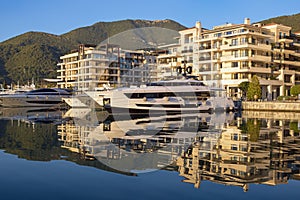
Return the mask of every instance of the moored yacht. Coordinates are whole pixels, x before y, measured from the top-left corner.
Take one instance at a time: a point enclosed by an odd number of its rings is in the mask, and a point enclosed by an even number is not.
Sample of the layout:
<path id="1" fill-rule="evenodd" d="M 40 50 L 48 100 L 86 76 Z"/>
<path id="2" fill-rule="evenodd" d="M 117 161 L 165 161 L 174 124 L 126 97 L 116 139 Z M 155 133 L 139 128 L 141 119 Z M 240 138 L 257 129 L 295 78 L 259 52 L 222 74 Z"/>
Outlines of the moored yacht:
<path id="1" fill-rule="evenodd" d="M 113 113 L 122 113 L 120 112 L 129 113 L 179 113 L 202 112 L 210 112 L 216 110 L 234 110 L 234 104 L 232 100 L 224 96 L 215 96 L 216 90 L 204 85 L 202 81 L 185 79 L 183 80 L 179 80 L 161 81 L 150 83 L 145 86 L 140 87 L 120 88 L 110 91 L 103 95 L 103 104 L 104 108 Z"/>
<path id="2" fill-rule="evenodd" d="M 0 105 L 4 107 L 49 107 L 57 105 L 62 102 L 62 98 L 66 97 L 71 96 L 70 92 L 66 90 L 58 88 L 42 88 L 40 89 L 32 90 L 28 92 L 11 94 L 9 95 L 0 96 Z"/>

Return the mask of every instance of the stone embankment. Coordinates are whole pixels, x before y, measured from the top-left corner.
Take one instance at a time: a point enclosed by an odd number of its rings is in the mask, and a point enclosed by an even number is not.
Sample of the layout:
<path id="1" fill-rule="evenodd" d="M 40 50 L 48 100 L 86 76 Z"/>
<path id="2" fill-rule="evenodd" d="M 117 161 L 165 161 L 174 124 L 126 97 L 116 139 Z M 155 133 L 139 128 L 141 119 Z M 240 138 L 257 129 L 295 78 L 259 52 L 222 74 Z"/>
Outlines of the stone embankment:
<path id="1" fill-rule="evenodd" d="M 267 102 L 269 101 L 263 102 L 249 101 L 245 101 L 243 102 L 242 103 L 242 110 L 246 110 L 265 111 L 272 111 L 277 112 L 275 111 L 292 112 L 300 112 L 300 101 L 286 102 L 273 101 Z"/>

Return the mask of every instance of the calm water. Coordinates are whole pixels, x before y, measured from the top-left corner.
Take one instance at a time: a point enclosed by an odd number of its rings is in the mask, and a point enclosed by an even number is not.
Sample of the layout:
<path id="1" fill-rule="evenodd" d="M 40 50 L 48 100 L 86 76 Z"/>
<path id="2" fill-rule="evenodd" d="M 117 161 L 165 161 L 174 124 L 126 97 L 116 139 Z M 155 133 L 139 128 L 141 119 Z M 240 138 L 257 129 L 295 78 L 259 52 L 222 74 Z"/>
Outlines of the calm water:
<path id="1" fill-rule="evenodd" d="M 41 111 L 29 109 L 1 109 L 0 130 L 0 177 L 1 199 L 137 199 L 231 199 L 235 198 L 252 199 L 268 199 L 299 198 L 300 192 L 300 138 L 299 134 L 300 124 L 300 114 L 290 113 L 247 112 L 239 114 L 228 113 L 187 115 L 157 116 L 129 116 L 116 116 L 112 117 L 103 112 L 92 112 L 83 109 L 64 111 Z"/>

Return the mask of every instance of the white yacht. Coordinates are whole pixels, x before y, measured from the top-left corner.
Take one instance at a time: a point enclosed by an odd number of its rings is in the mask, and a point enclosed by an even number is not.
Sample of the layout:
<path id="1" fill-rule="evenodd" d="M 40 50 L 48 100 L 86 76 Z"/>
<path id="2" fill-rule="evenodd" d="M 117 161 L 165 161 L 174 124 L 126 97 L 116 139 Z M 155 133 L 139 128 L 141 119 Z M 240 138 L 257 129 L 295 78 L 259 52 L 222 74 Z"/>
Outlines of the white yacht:
<path id="1" fill-rule="evenodd" d="M 4 107 L 50 107 L 52 106 L 57 105 L 62 102 L 62 98 L 65 97 L 71 96 L 70 92 L 66 90 L 58 88 L 42 88 L 40 89 L 32 90 L 28 92 L 11 94 L 0 96 L 0 105 Z"/>
<path id="2" fill-rule="evenodd" d="M 105 93 L 103 93 L 103 104 L 104 108 L 113 113 L 165 113 L 179 113 L 202 112 L 209 112 L 217 110 L 234 110 L 234 104 L 232 99 L 222 96 L 214 95 L 220 92 L 205 85 L 201 81 L 184 79 L 185 80 L 175 80 L 154 82 L 141 87 L 121 88 L 115 89 Z"/>

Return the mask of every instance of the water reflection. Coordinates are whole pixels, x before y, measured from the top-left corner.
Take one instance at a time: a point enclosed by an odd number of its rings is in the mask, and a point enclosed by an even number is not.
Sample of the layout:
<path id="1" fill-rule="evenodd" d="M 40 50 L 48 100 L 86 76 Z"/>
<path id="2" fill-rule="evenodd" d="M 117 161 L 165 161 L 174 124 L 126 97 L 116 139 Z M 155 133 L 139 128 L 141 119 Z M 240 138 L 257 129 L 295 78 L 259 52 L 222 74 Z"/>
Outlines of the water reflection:
<path id="1" fill-rule="evenodd" d="M 209 140 L 192 145 L 184 155 L 177 159 L 177 163 L 179 174 L 185 178 L 183 182 L 192 183 L 196 188 L 200 187 L 201 182 L 207 180 L 227 185 L 241 186 L 246 192 L 249 188 L 249 184 L 254 183 L 274 185 L 287 183 L 289 179 L 299 180 L 300 176 L 299 172 L 300 164 L 300 147 L 299 126 L 298 121 L 293 121 L 294 115 L 289 119 L 281 117 L 283 119 L 274 119 L 273 117 L 265 118 L 251 118 L 254 116 L 266 117 L 266 115 L 272 116 L 272 113 L 247 112 L 243 114 L 243 118 L 238 119 L 224 128 L 222 133 L 218 139 L 213 141 Z M 207 144 L 212 148 L 207 152 Z M 288 114 L 280 113 L 286 116 Z"/>
<path id="2" fill-rule="evenodd" d="M 74 109 L 67 111 L 60 111 L 54 110 L 44 111 L 25 109 L 1 109 L 0 132 L 0 148 L 21 158 L 44 161 L 63 159 L 80 164 L 128 175 L 136 175 L 136 172 L 143 172 L 156 169 L 161 169 L 177 171 L 183 182 L 190 183 L 198 189 L 203 181 L 208 181 L 226 185 L 238 186 L 248 191 L 252 183 L 270 185 L 286 184 L 291 179 L 300 180 L 300 130 L 300 113 L 243 112 L 240 118 L 233 113 L 216 113 L 212 114 L 204 113 L 189 115 L 152 116 L 142 116 L 120 117 L 116 120 L 105 112 L 95 112 L 88 109 Z"/>
<path id="3" fill-rule="evenodd" d="M 225 122 L 233 121 L 233 113 L 224 113 L 210 114 L 206 113 L 187 115 L 149 116 L 142 118 L 145 116 L 126 116 L 122 117 L 118 116 L 118 120 L 114 120 L 114 117 L 109 117 L 98 123 L 92 119 L 98 119 L 94 113 L 86 113 L 85 110 L 73 110 L 73 114 L 69 113 L 67 114 L 73 116 L 73 120 L 58 127 L 60 139 L 63 143 L 63 147 L 75 152 L 81 153 L 88 159 L 96 159 L 115 169 L 129 172 L 130 171 L 140 172 L 158 169 L 166 167 L 171 164 L 175 163 L 176 159 L 186 151 L 192 143 L 201 140 L 205 137 L 218 137 Z"/>

